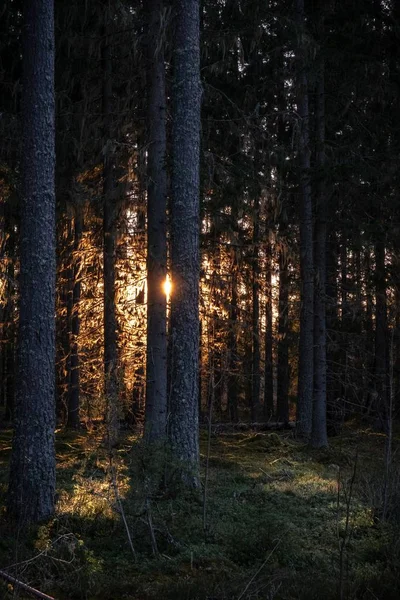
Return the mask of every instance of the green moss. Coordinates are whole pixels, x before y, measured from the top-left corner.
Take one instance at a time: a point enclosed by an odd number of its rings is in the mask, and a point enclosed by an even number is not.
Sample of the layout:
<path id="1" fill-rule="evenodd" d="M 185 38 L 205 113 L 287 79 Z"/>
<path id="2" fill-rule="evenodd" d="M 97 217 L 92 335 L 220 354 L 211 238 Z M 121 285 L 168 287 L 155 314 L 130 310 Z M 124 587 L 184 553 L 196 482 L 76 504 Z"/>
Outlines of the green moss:
<path id="1" fill-rule="evenodd" d="M 163 449 L 148 449 L 129 437 L 120 445 L 114 461 L 120 500 L 115 498 L 107 455 L 99 436 L 59 433 L 57 439 L 59 509 L 55 519 L 22 537 L 3 521 L 0 542 L 0 562 L 5 567 L 15 562 L 29 560 L 23 571 L 25 579 L 59 598 L 111 599 L 210 598 L 225 600 L 238 597 L 252 579 L 244 598 L 274 597 L 278 600 L 304 600 L 337 598 L 341 544 L 346 568 L 344 585 L 348 599 L 367 599 L 370 588 L 379 599 L 385 573 L 385 590 L 396 589 L 400 560 L 395 524 L 378 525 L 363 481 L 372 479 L 382 457 L 379 439 L 375 456 L 371 450 L 371 433 L 358 431 L 358 444 L 355 450 L 355 432 L 347 431 L 341 439 L 333 440 L 330 451 L 315 451 L 277 434 L 231 434 L 211 438 L 205 529 L 202 494 L 170 494 L 165 489 L 165 464 L 171 459 Z M 0 482 L 5 490 L 11 435 L 7 432 L 0 436 L 0 459 L 5 466 L 0 475 Z M 356 482 L 353 487 L 348 527 L 346 503 L 356 453 L 358 457 Z M 121 506 L 135 546 L 136 562 L 129 545 L 121 512 Z M 202 474 L 203 478 L 208 437 L 202 434 Z M 152 544 L 151 532 L 155 536 L 157 547 Z"/>

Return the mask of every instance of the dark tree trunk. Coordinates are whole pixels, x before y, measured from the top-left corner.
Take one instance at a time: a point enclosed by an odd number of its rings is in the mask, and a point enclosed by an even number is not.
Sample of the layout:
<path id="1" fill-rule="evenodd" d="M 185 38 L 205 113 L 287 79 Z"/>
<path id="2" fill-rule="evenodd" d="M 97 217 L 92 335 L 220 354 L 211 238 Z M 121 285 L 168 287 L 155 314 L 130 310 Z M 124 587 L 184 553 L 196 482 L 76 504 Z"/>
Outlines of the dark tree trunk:
<path id="1" fill-rule="evenodd" d="M 54 95 L 54 21 L 53 2 L 49 0 L 32 0 L 25 4 L 25 20 L 23 54 L 23 97 L 22 101 L 23 135 L 21 230 L 20 308 L 17 386 L 16 392 L 15 424 L 8 496 L 8 512 L 21 523 L 34 523 L 51 516 L 54 511 L 55 479 L 55 458 L 54 441 L 55 419 L 55 278 L 56 270 L 54 166 L 55 162 Z"/>
<path id="2" fill-rule="evenodd" d="M 267 239 L 266 256 L 266 321 L 265 344 L 265 360 L 264 383 L 264 416 L 268 421 L 274 416 L 274 387 L 273 364 L 273 320 L 272 305 L 273 301 L 272 294 L 272 245 L 270 239 Z M 269 238 L 269 230 L 266 237 Z"/>
<path id="3" fill-rule="evenodd" d="M 314 276 L 313 253 L 313 226 L 312 203 L 310 177 L 309 118 L 308 93 L 308 83 L 306 68 L 305 50 L 303 46 L 303 41 L 305 19 L 304 12 L 304 0 L 296 0 L 296 12 L 298 26 L 299 46 L 299 53 L 297 83 L 297 110 L 300 120 L 299 149 L 300 189 L 300 253 L 301 297 L 298 392 L 296 433 L 300 438 L 309 439 L 312 427 L 313 371 L 314 373 L 313 356 L 313 328 Z"/>
<path id="4" fill-rule="evenodd" d="M 147 349 L 145 436 L 150 442 L 166 436 L 167 398 L 167 341 L 166 318 L 166 296 L 163 286 L 166 278 L 167 262 L 167 236 L 166 220 L 167 194 L 166 151 L 166 102 L 164 56 L 162 40 L 163 36 L 162 25 L 163 0 L 149 0 L 149 25 L 147 45 L 148 77 L 148 133 L 149 137 L 148 158 L 147 259 Z"/>
<path id="5" fill-rule="evenodd" d="M 238 359 L 237 336 L 238 305 L 237 290 L 237 273 L 238 269 L 236 253 L 233 262 L 231 276 L 231 301 L 229 311 L 229 322 L 228 345 L 229 358 L 228 363 L 228 410 L 231 421 L 237 422 L 239 418 L 238 413 Z"/>
<path id="6" fill-rule="evenodd" d="M 173 93 L 173 127 L 172 146 L 173 162 L 171 216 L 171 260 L 173 289 L 171 299 L 171 386 L 169 436 L 174 453 L 191 471 L 190 475 L 182 474 L 187 483 L 195 486 L 199 484 L 198 476 L 199 462 L 198 407 L 199 329 L 199 278 L 200 272 L 199 239 L 200 221 L 199 190 L 200 126 L 201 87 L 200 80 L 200 57 L 199 0 L 176 0 L 174 4 L 175 14 L 174 80 Z"/>
<path id="7" fill-rule="evenodd" d="M 388 383 L 387 379 L 388 375 L 388 345 L 387 322 L 387 302 L 385 252 L 385 244 L 382 233 L 379 233 L 377 241 L 375 245 L 375 275 L 376 297 L 375 330 L 375 384 L 376 396 L 374 408 L 379 425 L 385 431 L 387 430 L 388 420 Z"/>
<path id="8" fill-rule="evenodd" d="M 340 431 L 341 423 L 342 419 L 340 414 L 341 410 L 340 392 L 339 385 L 339 363 L 340 359 L 339 340 L 339 318 L 338 285 L 338 245 L 336 232 L 331 228 L 327 243 L 326 304 L 327 334 L 329 338 L 329 343 L 327 346 L 327 426 L 329 431 L 329 435 L 337 435 Z M 330 223 L 334 221 L 335 213 L 331 213 Z"/>
<path id="9" fill-rule="evenodd" d="M 340 291 L 341 305 L 341 316 L 340 331 L 341 329 L 340 342 L 339 368 L 338 372 L 339 382 L 338 381 L 339 396 L 344 402 L 346 401 L 348 386 L 348 381 L 347 364 L 349 319 L 350 319 L 348 300 L 348 258 L 347 235 L 344 231 L 341 236 L 340 255 L 340 259 L 341 287 Z"/>
<path id="10" fill-rule="evenodd" d="M 279 306 L 278 329 L 278 370 L 277 393 L 277 418 L 279 422 L 287 423 L 289 420 L 289 403 L 288 399 L 289 389 L 289 353 L 288 330 L 289 292 L 289 276 L 288 269 L 287 252 L 281 249 L 279 255 Z M 283 223 L 280 231 L 282 236 L 286 236 L 286 223 Z"/>
<path id="11" fill-rule="evenodd" d="M 104 130 L 103 194 L 103 251 L 104 271 L 103 275 L 104 283 L 104 360 L 105 382 L 106 416 L 109 443 L 112 447 L 118 438 L 119 426 L 118 402 L 119 398 L 117 365 L 118 361 L 116 302 L 116 254 L 117 220 L 116 192 L 114 184 L 114 165 L 112 143 L 113 129 L 112 118 L 112 61 L 110 43 L 108 32 L 108 9 L 106 5 L 105 10 L 104 41 L 102 50 L 103 78 L 102 103 Z"/>
<path id="12" fill-rule="evenodd" d="M 327 429 L 327 371 L 326 348 L 326 279 L 327 223 L 327 194 L 323 171 L 325 164 L 325 116 L 324 61 L 321 57 L 317 81 L 315 119 L 316 117 L 316 167 L 318 171 L 317 195 L 316 200 L 315 238 L 314 253 L 315 272 L 314 295 L 314 394 L 311 445 L 318 448 L 328 446 Z"/>
<path id="13" fill-rule="evenodd" d="M 81 262 L 79 254 L 83 228 L 83 212 L 82 207 L 78 202 L 75 208 L 74 233 L 73 280 L 70 337 L 69 379 L 68 402 L 68 415 L 67 426 L 74 429 L 78 429 L 80 425 L 80 376 L 79 353 L 79 343 L 80 321 L 79 308 L 81 293 L 81 279 L 80 272 Z"/>
<path id="14" fill-rule="evenodd" d="M 254 204 L 253 227 L 253 245 L 252 270 L 252 343 L 252 366 L 251 370 L 252 380 L 251 407 L 251 422 L 258 422 L 259 418 L 260 398 L 260 343 L 259 320 L 260 313 L 259 300 L 259 249 L 258 251 L 260 226 L 259 225 L 259 218 L 260 202 L 257 194 Z"/>

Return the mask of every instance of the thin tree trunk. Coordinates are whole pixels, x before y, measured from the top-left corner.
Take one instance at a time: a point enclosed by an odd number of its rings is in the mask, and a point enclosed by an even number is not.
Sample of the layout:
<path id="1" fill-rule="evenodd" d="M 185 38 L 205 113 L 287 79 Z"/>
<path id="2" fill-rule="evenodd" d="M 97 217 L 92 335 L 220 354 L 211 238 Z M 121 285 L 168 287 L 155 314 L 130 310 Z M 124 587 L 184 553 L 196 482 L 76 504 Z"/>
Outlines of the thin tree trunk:
<path id="1" fill-rule="evenodd" d="M 106 1 L 104 11 L 105 24 L 104 29 L 105 33 L 102 51 L 103 75 L 102 105 L 104 129 L 103 193 L 103 251 L 104 271 L 103 275 L 104 285 L 104 360 L 105 382 L 106 416 L 109 443 L 112 447 L 118 438 L 119 428 L 118 402 L 119 398 L 117 366 L 118 360 L 116 308 L 116 247 L 117 225 L 117 212 L 114 181 L 114 165 L 112 143 L 112 63 L 110 41 L 108 34 L 108 2 Z"/>
<path id="2" fill-rule="evenodd" d="M 311 445 L 318 448 L 328 446 L 327 429 L 327 371 L 326 348 L 326 279 L 327 223 L 327 195 L 323 171 L 325 164 L 325 89 L 324 85 L 325 69 L 324 60 L 321 56 L 317 81 L 316 98 L 316 166 L 319 171 L 319 180 L 317 186 L 315 233 L 315 273 L 314 296 L 314 394 Z"/>
<path id="3" fill-rule="evenodd" d="M 287 423 L 289 420 L 289 402 L 288 398 L 289 390 L 289 354 L 288 331 L 289 290 L 289 280 L 287 254 L 285 250 L 281 249 L 279 255 L 279 306 L 278 329 L 278 371 L 277 394 L 277 418 L 279 422 Z M 286 234 L 286 224 L 283 224 L 280 231 L 282 236 Z"/>
<path id="4" fill-rule="evenodd" d="M 270 420 L 274 414 L 274 387 L 273 364 L 273 320 L 272 305 L 273 301 L 272 294 L 272 245 L 267 231 L 266 263 L 266 314 L 265 350 L 264 390 L 264 415 L 265 419 Z"/>
<path id="5" fill-rule="evenodd" d="M 52 0 L 31 0 L 25 4 L 25 21 L 23 51 L 23 96 L 22 100 L 23 138 L 20 281 L 20 306 L 17 393 L 15 412 L 15 424 L 8 494 L 8 513 L 22 523 L 34 523 L 51 516 L 54 510 L 55 482 L 56 478 L 54 441 L 55 419 L 55 285 L 56 265 L 54 168 L 55 162 L 54 89 L 54 9 Z"/>
<path id="6" fill-rule="evenodd" d="M 379 237 L 375 245 L 375 274 L 376 296 L 375 331 L 375 387 L 376 391 L 375 410 L 376 415 L 379 425 L 386 432 L 388 417 L 388 387 L 387 382 L 388 374 L 387 313 L 385 250 L 385 243 L 383 237 L 383 233 L 379 233 Z"/>
<path id="7" fill-rule="evenodd" d="M 251 371 L 252 375 L 251 412 L 251 419 L 253 423 L 258 421 L 259 417 L 260 399 L 260 343 L 259 320 L 260 313 L 259 300 L 259 253 L 258 249 L 259 239 L 259 216 L 260 204 L 259 197 L 257 194 L 254 204 L 253 227 L 253 247 L 252 274 L 252 339 L 253 343 L 252 360 L 252 367 Z"/>
<path id="8" fill-rule="evenodd" d="M 182 463 L 182 478 L 190 485 L 198 487 L 199 483 L 198 390 L 199 345 L 199 283 L 200 267 L 199 244 L 200 218 L 199 194 L 200 132 L 201 87 L 200 80 L 200 55 L 199 0 L 176 0 L 174 4 L 175 14 L 174 80 L 173 93 L 173 125 L 172 148 L 173 157 L 171 223 L 171 260 L 173 289 L 171 299 L 171 385 L 172 391 L 170 402 L 169 436 L 174 453 Z M 185 466 L 192 472 L 184 472 Z"/>
<path id="9" fill-rule="evenodd" d="M 70 368 L 68 403 L 68 415 L 67 426 L 74 429 L 78 429 L 80 425 L 80 375 L 79 352 L 79 344 L 80 320 L 79 309 L 81 293 L 81 287 L 80 270 L 81 262 L 79 254 L 83 228 L 83 214 L 82 207 L 78 202 L 75 208 L 74 233 L 73 279 L 72 302 L 70 340 L 70 347 L 69 370 Z"/>
<path id="10" fill-rule="evenodd" d="M 149 0 L 149 26 L 147 46 L 148 74 L 148 129 L 149 139 L 148 162 L 147 255 L 147 348 L 145 434 L 149 442 L 162 438 L 166 435 L 167 401 L 167 359 L 166 296 L 163 286 L 166 278 L 167 262 L 167 234 L 166 219 L 167 197 L 166 148 L 166 101 L 164 55 L 162 40 L 162 22 L 163 0 Z"/>
<path id="11" fill-rule="evenodd" d="M 231 300 L 229 312 L 229 323 L 228 346 L 229 350 L 228 381 L 228 408 L 231 421 L 237 422 L 239 417 L 238 414 L 238 359 L 237 336 L 238 303 L 237 292 L 237 274 L 238 268 L 236 254 L 235 252 L 231 275 Z"/>
<path id="12" fill-rule="evenodd" d="M 299 44 L 297 107 L 300 131 L 299 136 L 300 200 L 300 256 L 301 290 L 300 334 L 299 351 L 299 367 L 296 434 L 301 438 L 309 439 L 312 427 L 313 373 L 314 372 L 313 357 L 313 324 L 314 314 L 313 310 L 314 294 L 313 236 L 313 223 L 310 175 L 309 120 L 308 91 L 308 83 L 304 45 L 302 41 L 305 21 L 304 8 L 304 0 L 296 0 L 296 13 L 298 26 Z"/>

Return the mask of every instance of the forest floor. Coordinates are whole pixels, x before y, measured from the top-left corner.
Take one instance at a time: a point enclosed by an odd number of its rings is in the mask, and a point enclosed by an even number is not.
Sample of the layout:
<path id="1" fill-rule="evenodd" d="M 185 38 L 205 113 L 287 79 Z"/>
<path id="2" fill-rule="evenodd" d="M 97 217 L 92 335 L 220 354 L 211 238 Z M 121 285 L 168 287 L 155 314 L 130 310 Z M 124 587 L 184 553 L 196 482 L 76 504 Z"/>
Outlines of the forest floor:
<path id="1" fill-rule="evenodd" d="M 126 434 L 111 464 L 99 432 L 57 433 L 58 491 L 57 515 L 50 522 L 24 533 L 6 523 L 4 509 L 11 431 L 0 431 L 0 569 L 57 599 L 214 600 L 290 600 L 399 599 L 400 592 L 400 469 L 392 468 L 385 513 L 384 437 L 354 424 L 347 424 L 341 435 L 330 440 L 330 449 L 322 451 L 312 450 L 293 439 L 293 432 L 269 433 L 228 433 L 212 436 L 209 456 L 206 511 L 202 492 L 197 495 L 166 495 L 152 482 L 162 475 L 165 453 L 147 450 L 131 435 Z M 202 481 L 204 486 L 207 457 L 207 433 L 201 432 Z M 0 582 L 0 598 L 14 598 L 11 586 Z M 400 444 L 400 436 L 395 435 L 394 452 Z"/>

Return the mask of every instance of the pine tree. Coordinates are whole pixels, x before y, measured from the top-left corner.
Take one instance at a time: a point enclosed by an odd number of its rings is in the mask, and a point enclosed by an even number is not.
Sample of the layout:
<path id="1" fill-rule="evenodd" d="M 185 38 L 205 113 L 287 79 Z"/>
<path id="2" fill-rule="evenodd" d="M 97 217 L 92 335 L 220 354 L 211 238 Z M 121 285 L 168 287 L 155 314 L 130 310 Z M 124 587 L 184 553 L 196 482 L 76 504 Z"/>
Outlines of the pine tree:
<path id="1" fill-rule="evenodd" d="M 169 433 L 171 444 L 176 457 L 185 463 L 192 471 L 183 478 L 191 485 L 198 486 L 199 449 L 198 440 L 198 379 L 199 345 L 199 280 L 200 270 L 199 247 L 200 218 L 199 195 L 200 125 L 201 87 L 200 80 L 200 25 L 199 0 L 176 0 L 174 4 L 175 25 L 172 157 L 173 162 L 171 216 L 171 267 L 173 288 L 171 302 L 171 387 Z"/>
<path id="2" fill-rule="evenodd" d="M 20 522 L 37 522 L 52 515 L 54 511 L 55 479 L 55 460 L 54 441 L 55 419 L 55 242 L 55 204 L 54 181 L 55 149 L 54 108 L 54 12 L 52 0 L 33 0 L 25 5 L 25 21 L 23 51 L 23 97 L 22 108 L 23 128 L 21 240 L 20 305 L 17 391 L 15 413 L 15 426 L 10 473 L 8 501 L 8 512 Z"/>

